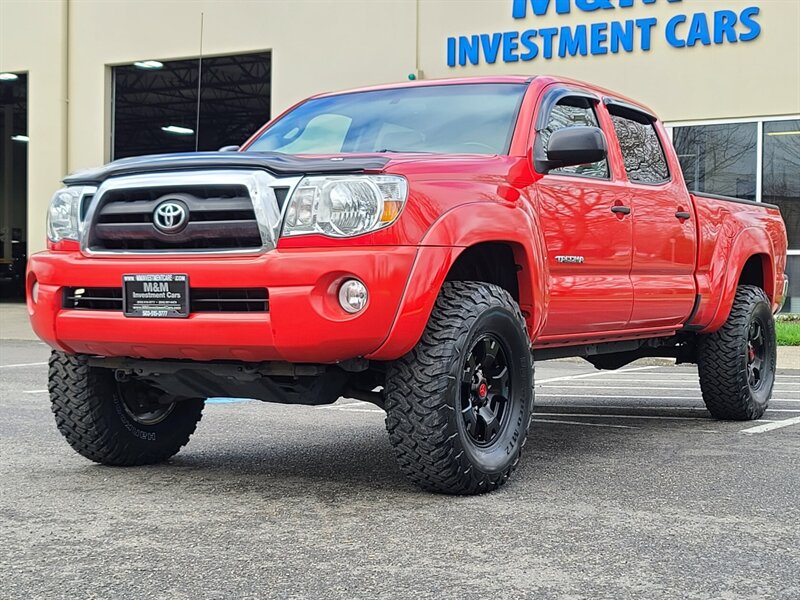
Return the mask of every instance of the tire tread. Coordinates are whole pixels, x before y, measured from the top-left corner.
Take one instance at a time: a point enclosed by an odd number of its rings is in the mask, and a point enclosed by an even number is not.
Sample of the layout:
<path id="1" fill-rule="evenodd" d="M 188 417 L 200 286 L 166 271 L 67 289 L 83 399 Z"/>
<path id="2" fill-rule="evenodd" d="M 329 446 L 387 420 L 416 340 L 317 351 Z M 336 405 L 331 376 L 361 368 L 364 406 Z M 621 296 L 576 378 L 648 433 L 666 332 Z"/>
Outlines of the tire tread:
<path id="1" fill-rule="evenodd" d="M 449 426 L 454 409 L 448 401 L 448 389 L 453 378 L 450 372 L 453 357 L 464 347 L 469 330 L 481 312 L 493 307 L 505 308 L 513 314 L 527 337 L 524 319 L 517 304 L 502 287 L 481 282 L 446 282 L 443 286 L 421 340 L 407 355 L 392 363 L 387 374 L 386 397 L 386 425 L 399 467 L 410 480 L 425 490 L 453 494 L 477 494 L 497 489 L 506 482 L 517 466 L 526 441 L 531 412 L 529 408 L 522 438 L 517 445 L 514 458 L 507 468 L 496 474 L 483 473 L 474 468 L 460 443 L 458 431 Z"/>
<path id="2" fill-rule="evenodd" d="M 757 305 L 763 302 L 769 306 L 769 301 L 765 293 L 761 288 L 751 285 L 738 286 L 730 314 L 724 325 L 715 332 L 701 337 L 698 346 L 698 370 L 703 399 L 709 412 L 718 419 L 743 421 L 759 419 L 767 409 L 770 392 L 765 403 L 758 403 L 750 391 L 745 369 L 740 368 L 744 365 L 743 351 L 751 316 Z"/>
<path id="3" fill-rule="evenodd" d="M 135 466 L 162 462 L 177 453 L 189 440 L 202 416 L 203 403 L 195 401 L 193 409 L 184 411 L 184 418 L 175 423 L 174 435 L 168 437 L 167 443 L 152 444 L 150 448 L 143 450 L 135 437 L 124 430 L 121 416 L 116 419 L 109 417 L 108 403 L 113 402 L 114 389 L 103 375 L 109 375 L 89 366 L 85 356 L 53 351 L 50 358 L 48 384 L 52 410 L 59 430 L 73 449 L 89 460 L 107 465 L 122 466 Z"/>

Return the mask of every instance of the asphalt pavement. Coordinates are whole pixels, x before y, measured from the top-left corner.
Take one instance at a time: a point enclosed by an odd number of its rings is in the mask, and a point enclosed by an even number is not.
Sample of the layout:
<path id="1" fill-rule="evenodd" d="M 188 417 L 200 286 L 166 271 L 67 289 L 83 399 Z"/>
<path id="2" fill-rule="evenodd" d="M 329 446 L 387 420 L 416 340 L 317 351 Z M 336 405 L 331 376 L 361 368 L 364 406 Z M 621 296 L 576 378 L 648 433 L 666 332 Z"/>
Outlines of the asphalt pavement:
<path id="1" fill-rule="evenodd" d="M 637 363 L 617 372 L 598 372 L 585 362 L 554 362 L 537 364 L 537 409 L 522 463 L 510 482 L 497 492 L 477 497 L 447 497 L 421 492 L 407 482 L 396 467 L 379 408 L 349 399 L 328 407 L 295 407 L 231 400 L 210 401 L 191 443 L 166 465 L 112 469 L 91 463 L 71 451 L 55 428 L 45 390 L 47 347 L 35 341 L 0 341 L 0 598 L 800 598 L 800 369 L 780 369 L 771 409 L 756 423 L 718 422 L 709 417 L 700 399 L 695 367 Z"/>

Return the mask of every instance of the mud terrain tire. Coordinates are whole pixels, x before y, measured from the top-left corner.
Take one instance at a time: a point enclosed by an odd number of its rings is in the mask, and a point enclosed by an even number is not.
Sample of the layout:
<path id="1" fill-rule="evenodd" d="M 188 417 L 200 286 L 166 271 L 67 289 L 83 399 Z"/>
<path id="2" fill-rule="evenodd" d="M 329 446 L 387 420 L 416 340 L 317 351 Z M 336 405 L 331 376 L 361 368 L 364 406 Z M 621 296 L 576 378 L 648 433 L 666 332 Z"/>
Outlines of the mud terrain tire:
<path id="1" fill-rule="evenodd" d="M 399 466 L 409 479 L 426 490 L 450 494 L 476 494 L 491 491 L 503 485 L 517 466 L 525 444 L 533 406 L 533 362 L 525 322 L 518 306 L 508 292 L 498 286 L 479 282 L 446 282 L 442 288 L 422 338 L 414 349 L 389 367 L 386 386 L 386 424 Z"/>
<path id="2" fill-rule="evenodd" d="M 166 406 L 163 410 L 146 413 L 133 413 L 123 397 L 125 384 L 116 381 L 112 370 L 89 366 L 85 355 L 73 355 L 53 350 L 49 363 L 49 392 L 57 426 L 72 448 L 86 458 L 105 465 L 128 466 L 151 464 L 163 462 L 178 452 L 188 441 L 201 417 L 204 399 L 182 400 Z"/>
<path id="3" fill-rule="evenodd" d="M 742 421 L 759 419 L 767 409 L 775 381 L 777 344 L 774 321 L 769 300 L 762 289 L 751 285 L 743 285 L 738 287 L 732 309 L 726 322 L 718 331 L 700 338 L 698 346 L 698 365 L 702 395 L 709 412 L 718 419 Z"/>

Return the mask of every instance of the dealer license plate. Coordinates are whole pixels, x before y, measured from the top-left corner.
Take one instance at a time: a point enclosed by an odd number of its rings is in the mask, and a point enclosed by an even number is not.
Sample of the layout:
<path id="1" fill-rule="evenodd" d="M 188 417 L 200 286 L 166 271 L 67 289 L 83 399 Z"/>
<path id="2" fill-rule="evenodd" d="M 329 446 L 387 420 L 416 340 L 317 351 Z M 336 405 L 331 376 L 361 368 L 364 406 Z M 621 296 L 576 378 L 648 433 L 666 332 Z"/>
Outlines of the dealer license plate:
<path id="1" fill-rule="evenodd" d="M 126 317 L 171 318 L 184 318 L 189 316 L 189 291 L 188 276 L 184 274 L 130 274 L 123 276 L 123 310 Z"/>

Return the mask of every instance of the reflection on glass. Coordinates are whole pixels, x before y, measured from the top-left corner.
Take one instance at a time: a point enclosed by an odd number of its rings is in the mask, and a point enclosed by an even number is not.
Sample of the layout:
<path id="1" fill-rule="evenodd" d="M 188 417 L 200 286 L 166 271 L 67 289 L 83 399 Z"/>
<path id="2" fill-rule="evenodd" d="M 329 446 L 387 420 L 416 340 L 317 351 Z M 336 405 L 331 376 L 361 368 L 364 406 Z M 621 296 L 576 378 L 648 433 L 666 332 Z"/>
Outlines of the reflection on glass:
<path id="1" fill-rule="evenodd" d="M 786 274 L 789 278 L 790 283 L 786 301 L 782 313 L 800 313 L 800 256 L 796 255 L 789 255 L 787 259 Z"/>
<path id="2" fill-rule="evenodd" d="M 790 249 L 800 249 L 800 120 L 764 122 L 763 170 L 762 201 L 779 205 L 787 228 Z M 798 288 L 795 293 L 800 295 L 800 282 L 797 282 Z"/>
<path id="3" fill-rule="evenodd" d="M 645 119 L 640 121 L 613 114 L 611 117 L 624 159 L 625 167 L 629 180 L 633 182 L 648 184 L 662 183 L 669 180 L 669 171 L 664 153 L 653 124 Z"/>
<path id="4" fill-rule="evenodd" d="M 688 188 L 694 191 L 730 196 L 750 200 L 756 200 L 757 138 L 757 125 L 753 123 L 679 127 L 674 128 L 673 140 Z"/>
<path id="5" fill-rule="evenodd" d="M 547 149 L 550 137 L 555 131 L 566 128 L 580 126 L 599 127 L 593 107 L 575 106 L 567 103 L 574 101 L 585 102 L 582 98 L 578 99 L 567 98 L 552 108 L 546 128 L 539 133 L 542 138 L 542 146 Z M 551 174 L 571 174 L 591 177 L 608 178 L 608 169 L 607 160 L 604 159 L 595 163 L 565 167 L 551 170 Z"/>
<path id="6" fill-rule="evenodd" d="M 463 153 L 492 155 L 507 153 L 519 108 L 527 87 L 521 84 L 457 84 L 440 86 L 425 86 L 345 93 L 313 98 L 301 104 L 274 122 L 247 150 L 251 151 L 300 152 L 307 154 L 401 152 Z"/>

